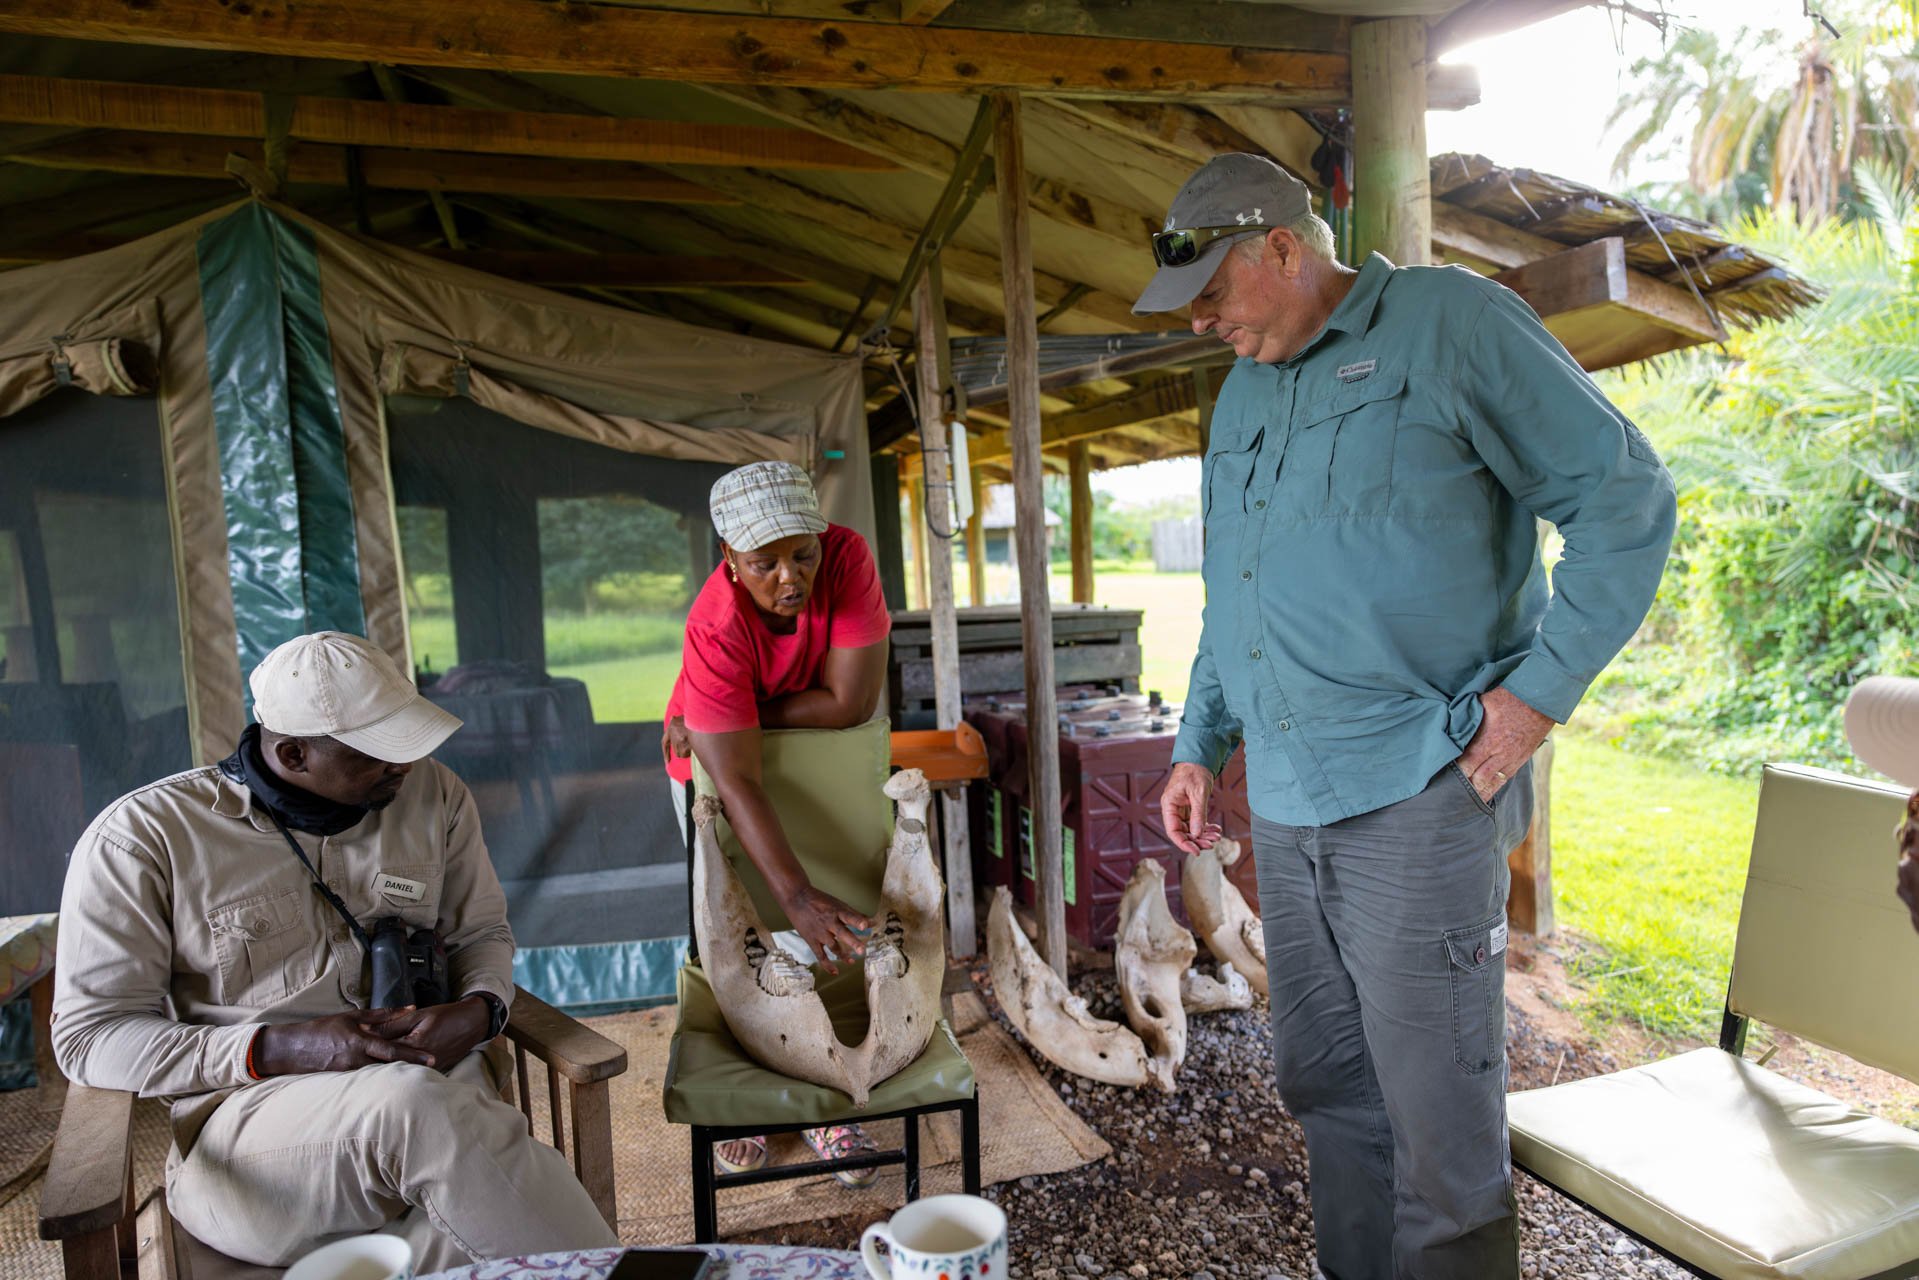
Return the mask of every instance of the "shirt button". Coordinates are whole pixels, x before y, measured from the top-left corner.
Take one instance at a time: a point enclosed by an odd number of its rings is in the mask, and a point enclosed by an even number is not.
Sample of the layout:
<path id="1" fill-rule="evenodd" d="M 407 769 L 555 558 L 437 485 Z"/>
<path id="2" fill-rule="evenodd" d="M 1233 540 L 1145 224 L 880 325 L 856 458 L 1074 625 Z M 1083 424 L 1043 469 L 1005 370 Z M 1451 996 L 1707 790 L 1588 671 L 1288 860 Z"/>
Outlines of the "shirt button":
<path id="1" fill-rule="evenodd" d="M 1242 571 L 1242 580 L 1250 580 L 1252 576 L 1251 571 Z"/>
<path id="2" fill-rule="evenodd" d="M 256 917 L 248 924 L 249 932 L 256 936 L 264 934 L 268 927 L 268 920 L 263 917 Z"/>
<path id="3" fill-rule="evenodd" d="M 1278 729 L 1281 731 L 1289 731 L 1291 727 L 1290 721 L 1283 720 L 1278 723 Z"/>
<path id="4" fill-rule="evenodd" d="M 1266 505 L 1266 500 L 1257 500 L 1255 503 L 1255 509 L 1263 509 Z"/>
<path id="5" fill-rule="evenodd" d="M 345 927 L 343 926 L 335 926 L 331 934 L 332 940 L 337 943 L 344 943 L 348 937 L 348 933 Z"/>
<path id="6" fill-rule="evenodd" d="M 1261 656 L 1261 651 L 1258 649 L 1254 649 L 1250 651 L 1250 658 L 1257 661 Z"/>
<path id="7" fill-rule="evenodd" d="M 341 886 L 341 881 L 336 877 L 327 879 L 327 885 L 329 889 L 337 892 Z"/>

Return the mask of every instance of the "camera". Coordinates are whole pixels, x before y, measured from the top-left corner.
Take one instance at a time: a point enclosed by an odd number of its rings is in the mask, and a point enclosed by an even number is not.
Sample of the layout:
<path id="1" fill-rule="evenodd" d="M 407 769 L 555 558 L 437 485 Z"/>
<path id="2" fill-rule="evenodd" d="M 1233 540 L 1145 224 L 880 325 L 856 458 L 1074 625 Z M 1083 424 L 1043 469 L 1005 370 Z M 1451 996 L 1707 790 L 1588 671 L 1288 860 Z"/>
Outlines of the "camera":
<path id="1" fill-rule="evenodd" d="M 450 997 L 446 951 L 438 933 L 429 928 L 409 932 L 408 924 L 400 917 L 382 917 L 369 926 L 369 957 L 371 972 L 371 997 L 369 1008 L 382 1009 L 410 1006 L 423 1007 L 447 1003 Z"/>

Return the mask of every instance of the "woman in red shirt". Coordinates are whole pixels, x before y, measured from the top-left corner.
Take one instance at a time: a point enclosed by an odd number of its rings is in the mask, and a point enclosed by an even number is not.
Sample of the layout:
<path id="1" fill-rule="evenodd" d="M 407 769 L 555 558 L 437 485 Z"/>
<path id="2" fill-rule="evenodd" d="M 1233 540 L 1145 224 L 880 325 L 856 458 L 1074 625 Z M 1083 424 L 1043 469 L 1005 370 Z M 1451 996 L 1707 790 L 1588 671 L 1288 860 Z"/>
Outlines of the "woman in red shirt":
<path id="1" fill-rule="evenodd" d="M 860 956 L 871 919 L 809 883 L 762 788 L 761 732 L 771 728 L 849 728 L 873 717 L 883 685 L 890 623 L 871 552 L 858 532 L 825 521 L 807 473 L 792 463 L 762 462 L 731 471 L 715 484 L 709 503 L 724 562 L 708 579 L 689 612 L 681 673 L 668 703 L 663 748 L 669 776 L 682 785 L 691 775 L 690 755 L 696 755 L 712 780 L 731 827 L 801 939 L 829 973 L 838 972 L 834 959 Z M 873 1146 L 854 1125 L 807 1132 L 813 1149 L 828 1159 Z M 715 1153 L 723 1169 L 756 1169 L 766 1158 L 763 1138 L 722 1144 Z M 877 1169 L 839 1173 L 848 1186 L 871 1185 Z"/>

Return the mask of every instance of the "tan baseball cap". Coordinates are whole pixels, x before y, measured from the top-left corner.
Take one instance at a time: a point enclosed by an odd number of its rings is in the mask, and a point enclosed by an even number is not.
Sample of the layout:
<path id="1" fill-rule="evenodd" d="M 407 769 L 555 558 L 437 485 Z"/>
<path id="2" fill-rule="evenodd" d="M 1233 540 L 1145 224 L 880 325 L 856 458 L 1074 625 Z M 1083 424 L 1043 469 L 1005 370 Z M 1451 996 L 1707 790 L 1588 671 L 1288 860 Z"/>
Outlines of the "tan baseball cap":
<path id="1" fill-rule="evenodd" d="M 1872 676 L 1860 682 L 1849 697 L 1844 714 L 1845 733 L 1856 757 L 1871 768 L 1909 788 L 1919 789 L 1919 679 L 1908 677 Z"/>
<path id="2" fill-rule="evenodd" d="M 751 551 L 790 536 L 822 533 L 829 527 L 820 510 L 814 485 L 804 469 L 790 462 L 766 461 L 740 467 L 721 476 L 710 491 L 709 504 L 713 525 L 721 538 L 736 551 Z"/>
<path id="3" fill-rule="evenodd" d="M 364 638 L 334 630 L 299 636 L 278 646 L 261 661 L 250 677 L 255 717 L 263 727 L 284 735 L 305 737 L 330 736 L 373 758 L 391 763 L 412 763 L 430 754 L 464 723 L 422 696 L 389 655 Z"/>

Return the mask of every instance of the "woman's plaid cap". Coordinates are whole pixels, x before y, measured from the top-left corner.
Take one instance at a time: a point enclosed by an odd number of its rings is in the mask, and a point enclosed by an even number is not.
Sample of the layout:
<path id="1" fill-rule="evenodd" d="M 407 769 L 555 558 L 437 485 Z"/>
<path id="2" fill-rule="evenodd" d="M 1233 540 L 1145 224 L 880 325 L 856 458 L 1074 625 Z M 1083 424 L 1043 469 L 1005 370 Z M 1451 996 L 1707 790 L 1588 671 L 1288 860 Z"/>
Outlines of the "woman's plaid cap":
<path id="1" fill-rule="evenodd" d="M 805 470 L 790 462 L 768 461 L 740 467 L 722 476 L 712 487 L 709 504 L 713 524 L 720 537 L 735 550 L 752 551 L 788 536 L 823 533 L 829 525 L 821 514 L 814 486 Z"/>

